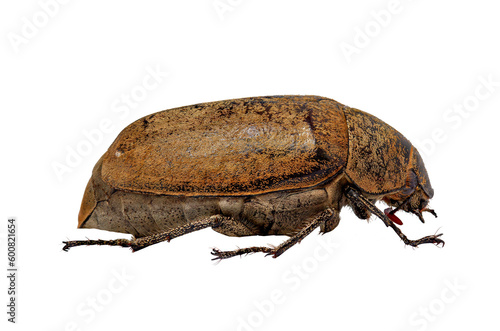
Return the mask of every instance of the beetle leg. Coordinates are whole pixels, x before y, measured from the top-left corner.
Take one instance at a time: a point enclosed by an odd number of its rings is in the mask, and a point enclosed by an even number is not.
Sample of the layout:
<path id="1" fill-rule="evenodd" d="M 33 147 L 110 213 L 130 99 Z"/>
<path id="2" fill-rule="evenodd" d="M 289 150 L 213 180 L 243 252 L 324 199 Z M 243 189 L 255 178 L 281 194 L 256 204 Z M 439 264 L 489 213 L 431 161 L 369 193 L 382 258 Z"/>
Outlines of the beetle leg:
<path id="1" fill-rule="evenodd" d="M 220 215 L 215 215 L 208 218 L 181 226 L 168 231 L 143 237 L 139 238 L 110 240 L 83 240 L 62 242 L 66 245 L 62 249 L 67 252 L 71 247 L 86 245 L 104 245 L 113 246 L 130 247 L 134 252 L 160 242 L 167 241 L 183 235 L 209 227 L 216 227 L 229 217 L 227 217 Z"/>
<path id="2" fill-rule="evenodd" d="M 279 256 L 294 245 L 302 240 L 319 226 L 338 216 L 336 212 L 331 209 L 327 209 L 321 213 L 314 219 L 308 225 L 295 235 L 282 243 L 276 247 L 252 247 L 239 249 L 231 251 L 221 251 L 216 248 L 214 248 L 211 254 L 216 257 L 211 260 L 221 260 L 236 256 L 252 253 L 260 252 L 267 253 L 266 256 L 271 255 L 275 258 Z"/>
<path id="3" fill-rule="evenodd" d="M 215 256 L 217 256 L 211 259 L 213 260 L 220 260 L 242 255 L 259 252 L 263 252 L 266 253 L 271 254 L 273 250 L 273 248 L 269 247 L 251 247 L 247 248 L 244 248 L 231 251 L 221 251 L 217 248 L 213 248 L 211 254 Z"/>
<path id="4" fill-rule="evenodd" d="M 131 243 L 131 240 L 126 239 L 106 240 L 97 239 L 99 240 L 93 240 L 87 239 L 87 240 L 65 241 L 62 242 L 66 245 L 63 248 L 64 251 L 68 251 L 70 248 L 79 246 L 88 245 L 106 245 L 113 246 L 130 247 Z"/>
<path id="5" fill-rule="evenodd" d="M 379 217 L 383 221 L 385 225 L 392 228 L 396 233 L 403 241 L 407 245 L 415 247 L 425 243 L 432 243 L 437 245 L 441 244 L 444 246 L 445 242 L 439 238 L 442 234 L 432 235 L 421 238 L 416 240 L 412 240 L 408 239 L 396 225 L 381 211 L 371 202 L 356 190 L 350 186 L 346 191 L 347 198 L 356 203 L 361 203 L 373 213 Z"/>

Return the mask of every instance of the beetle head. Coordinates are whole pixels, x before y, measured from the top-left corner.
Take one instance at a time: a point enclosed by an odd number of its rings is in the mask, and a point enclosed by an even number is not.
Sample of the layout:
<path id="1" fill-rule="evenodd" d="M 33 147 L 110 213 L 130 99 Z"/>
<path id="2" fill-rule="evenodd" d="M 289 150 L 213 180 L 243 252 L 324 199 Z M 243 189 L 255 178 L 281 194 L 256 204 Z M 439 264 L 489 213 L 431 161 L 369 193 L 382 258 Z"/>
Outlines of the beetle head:
<path id="1" fill-rule="evenodd" d="M 433 197 L 434 193 L 426 170 L 422 158 L 416 149 L 413 146 L 411 152 L 410 166 L 408 167 L 405 185 L 402 189 L 384 196 L 383 201 L 387 203 L 390 206 L 395 207 L 395 209 L 385 212 L 390 218 L 396 211 L 401 210 L 417 215 L 423 224 L 425 222 L 421 212 L 426 211 L 437 217 L 435 211 L 427 207 L 429 200 Z"/>
<path id="2" fill-rule="evenodd" d="M 408 195 L 403 194 L 404 191 L 396 192 L 398 193 L 386 195 L 383 199 L 388 205 L 396 208 L 391 210 L 386 210 L 386 214 L 392 219 L 393 219 L 392 215 L 394 215 L 396 211 L 401 210 L 417 215 L 423 224 L 425 221 L 422 215 L 422 213 L 426 211 L 437 217 L 437 216 L 434 210 L 427 208 L 430 198 L 425 192 L 419 184 L 411 191 L 413 192 Z"/>

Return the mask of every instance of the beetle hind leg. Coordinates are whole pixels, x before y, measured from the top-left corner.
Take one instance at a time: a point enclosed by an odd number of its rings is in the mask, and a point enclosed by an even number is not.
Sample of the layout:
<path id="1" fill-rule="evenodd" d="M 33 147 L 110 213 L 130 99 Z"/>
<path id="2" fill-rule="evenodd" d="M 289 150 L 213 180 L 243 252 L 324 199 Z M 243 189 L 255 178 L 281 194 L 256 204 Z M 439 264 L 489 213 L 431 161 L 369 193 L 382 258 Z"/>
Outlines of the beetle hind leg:
<path id="1" fill-rule="evenodd" d="M 214 248 L 211 254 L 215 256 L 212 260 L 220 260 L 252 253 L 261 252 L 266 253 L 266 255 L 272 255 L 274 259 L 279 256 L 294 245 L 302 240 L 319 226 L 327 223 L 333 219 L 339 218 L 337 213 L 331 209 L 327 209 L 321 213 L 303 229 L 293 236 L 276 247 L 252 247 L 239 249 L 231 251 L 221 251 L 216 248 Z"/>
<path id="2" fill-rule="evenodd" d="M 88 240 L 65 241 L 62 242 L 66 245 L 62 249 L 67 252 L 70 248 L 80 246 L 87 245 L 85 246 L 92 245 L 107 245 L 112 246 L 131 247 L 131 243 L 133 240 L 124 239 L 108 240 L 103 240 L 99 239 L 97 240 L 93 240 L 88 239 Z"/>
<path id="3" fill-rule="evenodd" d="M 215 215 L 205 219 L 187 224 L 168 231 L 139 238 L 110 240 L 86 240 L 70 241 L 62 242 L 66 245 L 63 248 L 64 251 L 68 251 L 72 247 L 87 245 L 104 245 L 113 246 L 130 247 L 134 252 L 160 242 L 167 241 L 183 235 L 209 227 L 216 227 L 231 218 L 220 215 Z"/>

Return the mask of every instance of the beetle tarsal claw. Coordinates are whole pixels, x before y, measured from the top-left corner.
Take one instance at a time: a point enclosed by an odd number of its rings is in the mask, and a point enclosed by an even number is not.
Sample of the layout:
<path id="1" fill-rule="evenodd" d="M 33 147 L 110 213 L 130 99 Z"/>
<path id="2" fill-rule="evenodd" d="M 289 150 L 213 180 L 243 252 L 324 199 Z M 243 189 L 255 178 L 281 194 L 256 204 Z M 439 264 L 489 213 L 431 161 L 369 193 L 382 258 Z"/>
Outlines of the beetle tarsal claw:
<path id="1" fill-rule="evenodd" d="M 440 234 L 427 236 L 419 239 L 417 240 L 408 240 L 405 244 L 415 247 L 420 246 L 418 245 L 429 243 L 434 244 L 437 246 L 442 245 L 443 248 L 445 244 L 445 243 L 442 239 L 438 238 L 444 234 L 440 233 Z"/>
<path id="2" fill-rule="evenodd" d="M 275 250 L 269 247 L 250 247 L 246 248 L 241 248 L 231 251 L 222 251 L 216 248 L 212 249 L 212 250 L 211 254 L 217 257 L 211 259 L 213 260 L 220 260 L 229 258 L 258 252 L 263 252 L 268 254 L 265 255 L 271 254 L 275 254 Z"/>

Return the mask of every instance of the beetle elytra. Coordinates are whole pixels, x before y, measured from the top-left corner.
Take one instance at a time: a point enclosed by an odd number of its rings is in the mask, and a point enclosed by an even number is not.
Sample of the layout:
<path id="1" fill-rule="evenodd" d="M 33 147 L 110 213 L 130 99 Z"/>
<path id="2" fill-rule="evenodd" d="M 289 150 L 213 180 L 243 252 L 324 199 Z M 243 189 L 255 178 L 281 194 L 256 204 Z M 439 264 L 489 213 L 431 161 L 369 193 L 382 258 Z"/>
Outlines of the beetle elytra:
<path id="1" fill-rule="evenodd" d="M 427 236 L 417 240 L 409 240 L 396 224 L 403 224 L 395 213 L 400 210 L 415 214 L 424 223 L 422 212 L 436 213 L 426 206 L 434 193 L 422 159 L 417 150 L 404 136 L 386 123 L 367 113 L 341 104 L 331 99 L 315 96 L 269 96 L 228 100 L 191 105 L 158 112 L 135 121 L 123 130 L 95 166 L 86 188 L 78 218 L 78 228 L 93 228 L 131 234 L 133 239 L 66 241 L 63 249 L 84 245 L 105 245 L 129 247 L 134 251 L 208 227 L 227 236 L 286 235 L 290 238 L 277 247 L 253 247 L 227 251 L 213 250 L 214 259 L 223 259 L 248 253 L 261 252 L 277 257 L 319 227 L 322 233 L 333 231 L 340 221 L 339 211 L 348 205 L 359 219 L 369 219 L 373 213 L 395 231 L 405 244 L 415 247 L 423 243 L 444 244 L 440 234 Z M 375 206 L 376 201 L 384 201 L 390 207 L 383 212 Z"/>

